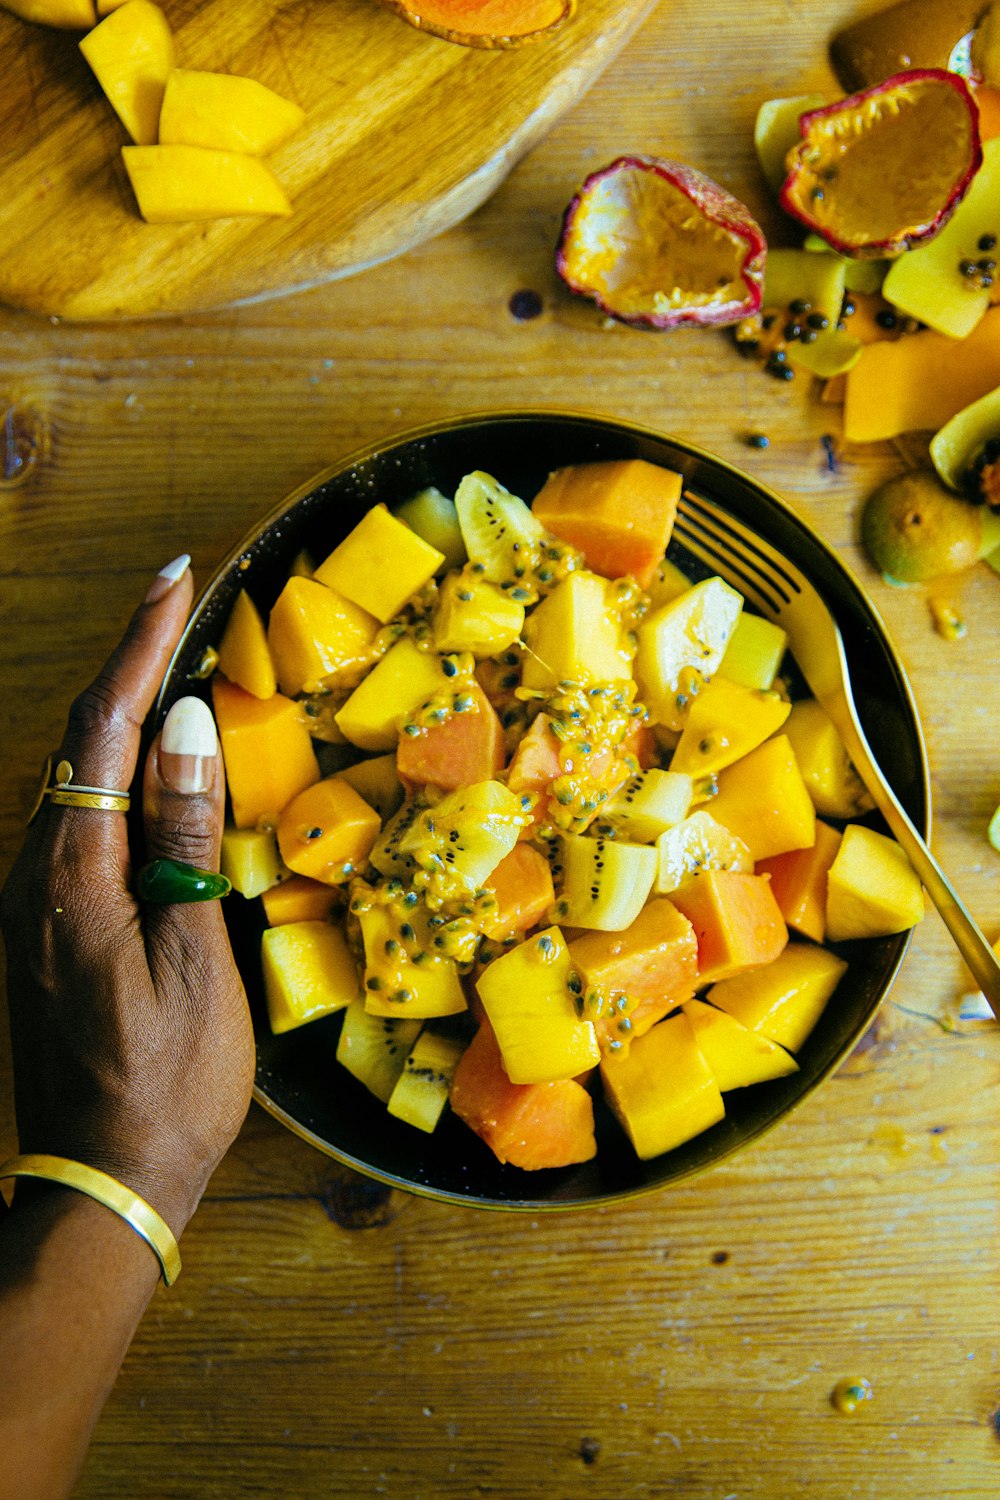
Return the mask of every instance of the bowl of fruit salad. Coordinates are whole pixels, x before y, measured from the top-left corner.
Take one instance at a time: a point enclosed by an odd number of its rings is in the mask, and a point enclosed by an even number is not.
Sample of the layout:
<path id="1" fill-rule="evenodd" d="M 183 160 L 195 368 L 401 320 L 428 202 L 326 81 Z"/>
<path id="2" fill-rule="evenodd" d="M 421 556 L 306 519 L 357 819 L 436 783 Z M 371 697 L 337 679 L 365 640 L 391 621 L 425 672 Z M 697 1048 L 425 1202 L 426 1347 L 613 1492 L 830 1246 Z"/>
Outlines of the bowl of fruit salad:
<path id="1" fill-rule="evenodd" d="M 782 632 L 685 551 L 671 531 L 685 486 L 709 496 L 789 557 L 816 583 L 840 623 L 865 731 L 898 796 L 919 828 L 929 822 L 928 770 L 918 718 L 902 666 L 870 602 L 834 553 L 773 492 L 694 446 L 622 422 L 566 412 L 473 415 L 408 434 L 351 457 L 300 489 L 242 539 L 203 590 L 165 681 L 158 713 L 188 691 L 204 692 L 216 714 L 229 788 L 222 868 L 234 885 L 224 909 L 254 1018 L 258 1052 L 256 1100 L 309 1143 L 382 1182 L 440 1199 L 506 1209 L 586 1205 L 654 1189 L 714 1164 L 764 1134 L 830 1074 L 866 1030 L 895 975 L 923 903 L 826 716 L 800 679 Z"/>

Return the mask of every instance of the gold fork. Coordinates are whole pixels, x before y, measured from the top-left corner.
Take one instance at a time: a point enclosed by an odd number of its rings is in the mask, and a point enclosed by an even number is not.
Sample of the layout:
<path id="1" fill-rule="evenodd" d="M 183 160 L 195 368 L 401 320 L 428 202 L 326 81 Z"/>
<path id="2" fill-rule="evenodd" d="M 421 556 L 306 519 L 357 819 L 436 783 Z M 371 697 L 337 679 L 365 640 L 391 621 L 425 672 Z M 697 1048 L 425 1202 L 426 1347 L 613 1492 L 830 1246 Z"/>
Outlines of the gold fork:
<path id="1" fill-rule="evenodd" d="M 848 664 L 841 633 L 822 597 L 795 565 L 737 519 L 702 495 L 686 489 L 681 499 L 673 534 L 682 545 L 740 592 L 751 605 L 786 630 L 789 648 L 808 686 L 835 724 L 854 766 L 932 900 L 995 1015 L 1000 1019 L 1000 961 L 892 790 L 876 760 L 861 725 L 851 689 Z"/>

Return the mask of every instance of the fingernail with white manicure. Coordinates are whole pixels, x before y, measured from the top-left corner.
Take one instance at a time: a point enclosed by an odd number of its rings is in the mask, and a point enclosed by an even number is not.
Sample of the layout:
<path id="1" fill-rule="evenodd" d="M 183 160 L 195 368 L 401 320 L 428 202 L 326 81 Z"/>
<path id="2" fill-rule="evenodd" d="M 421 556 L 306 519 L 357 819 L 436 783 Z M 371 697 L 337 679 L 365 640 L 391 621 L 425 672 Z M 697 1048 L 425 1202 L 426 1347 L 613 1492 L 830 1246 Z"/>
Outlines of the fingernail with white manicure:
<path id="1" fill-rule="evenodd" d="M 210 791 L 214 783 L 218 753 L 218 741 L 212 712 L 204 701 L 195 697 L 186 697 L 177 701 L 169 711 L 164 722 L 158 756 L 161 777 L 165 785 L 172 791 L 188 795 Z"/>
<path id="2" fill-rule="evenodd" d="M 147 604 L 157 602 L 166 595 L 175 584 L 183 577 L 190 567 L 191 557 L 187 554 L 183 554 L 162 569 L 157 575 L 149 589 L 145 600 Z"/>

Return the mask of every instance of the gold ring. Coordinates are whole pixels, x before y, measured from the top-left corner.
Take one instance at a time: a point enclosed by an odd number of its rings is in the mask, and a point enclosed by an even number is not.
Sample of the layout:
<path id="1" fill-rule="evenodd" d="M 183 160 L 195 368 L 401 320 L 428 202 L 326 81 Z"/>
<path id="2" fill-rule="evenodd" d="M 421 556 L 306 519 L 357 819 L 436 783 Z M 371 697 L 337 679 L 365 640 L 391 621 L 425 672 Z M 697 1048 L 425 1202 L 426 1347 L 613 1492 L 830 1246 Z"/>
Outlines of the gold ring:
<path id="1" fill-rule="evenodd" d="M 49 790 L 50 801 L 56 805 L 82 807 L 126 812 L 130 806 L 130 796 L 126 793 L 90 788 L 67 786 Z"/>
<path id="2" fill-rule="evenodd" d="M 61 760 L 56 767 L 54 784 L 48 785 L 52 759 L 51 754 L 47 759 L 43 774 L 42 784 L 28 822 L 32 823 L 46 796 L 54 805 L 92 808 L 96 809 L 126 812 L 130 809 L 130 793 L 125 791 L 73 783 L 73 766 L 66 760 Z"/>

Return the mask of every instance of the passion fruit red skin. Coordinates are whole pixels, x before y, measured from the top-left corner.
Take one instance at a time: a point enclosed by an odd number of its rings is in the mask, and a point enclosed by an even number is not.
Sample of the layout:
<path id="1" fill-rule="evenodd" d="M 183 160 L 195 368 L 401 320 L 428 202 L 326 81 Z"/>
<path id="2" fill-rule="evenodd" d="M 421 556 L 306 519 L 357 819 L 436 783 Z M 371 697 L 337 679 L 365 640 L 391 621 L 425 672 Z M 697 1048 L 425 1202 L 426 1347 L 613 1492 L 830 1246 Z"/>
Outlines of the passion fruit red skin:
<path id="1" fill-rule="evenodd" d="M 701 172 L 682 163 L 641 154 L 621 155 L 586 178 L 564 213 L 556 258 L 556 270 L 570 290 L 593 301 L 608 316 L 634 327 L 660 331 L 679 326 L 730 326 L 761 310 L 767 245 L 764 233 L 744 203 Z M 624 314 L 597 292 L 578 283 L 570 266 L 569 245 L 578 213 L 595 186 L 622 169 L 649 170 L 676 186 L 705 218 L 744 241 L 747 250 L 739 272 L 746 289 L 744 297 L 706 306 L 676 307 L 659 314 Z"/>
<path id="2" fill-rule="evenodd" d="M 964 78 L 943 68 L 911 69 L 894 75 L 879 83 L 830 104 L 805 113 L 799 118 L 800 136 L 803 142 L 808 138 L 814 122 L 825 117 L 863 107 L 868 100 L 911 83 L 936 79 L 954 89 L 967 104 L 971 123 L 972 147 L 965 172 L 953 187 L 951 197 L 931 224 L 904 236 L 866 243 L 860 247 L 831 233 L 828 225 L 821 230 L 794 200 L 793 193 L 799 170 L 795 168 L 788 173 L 779 195 L 780 205 L 789 215 L 821 235 L 836 253 L 855 258 L 889 258 L 933 238 L 946 224 L 964 197 L 982 163 L 983 155 L 978 123 L 978 107 Z"/>

